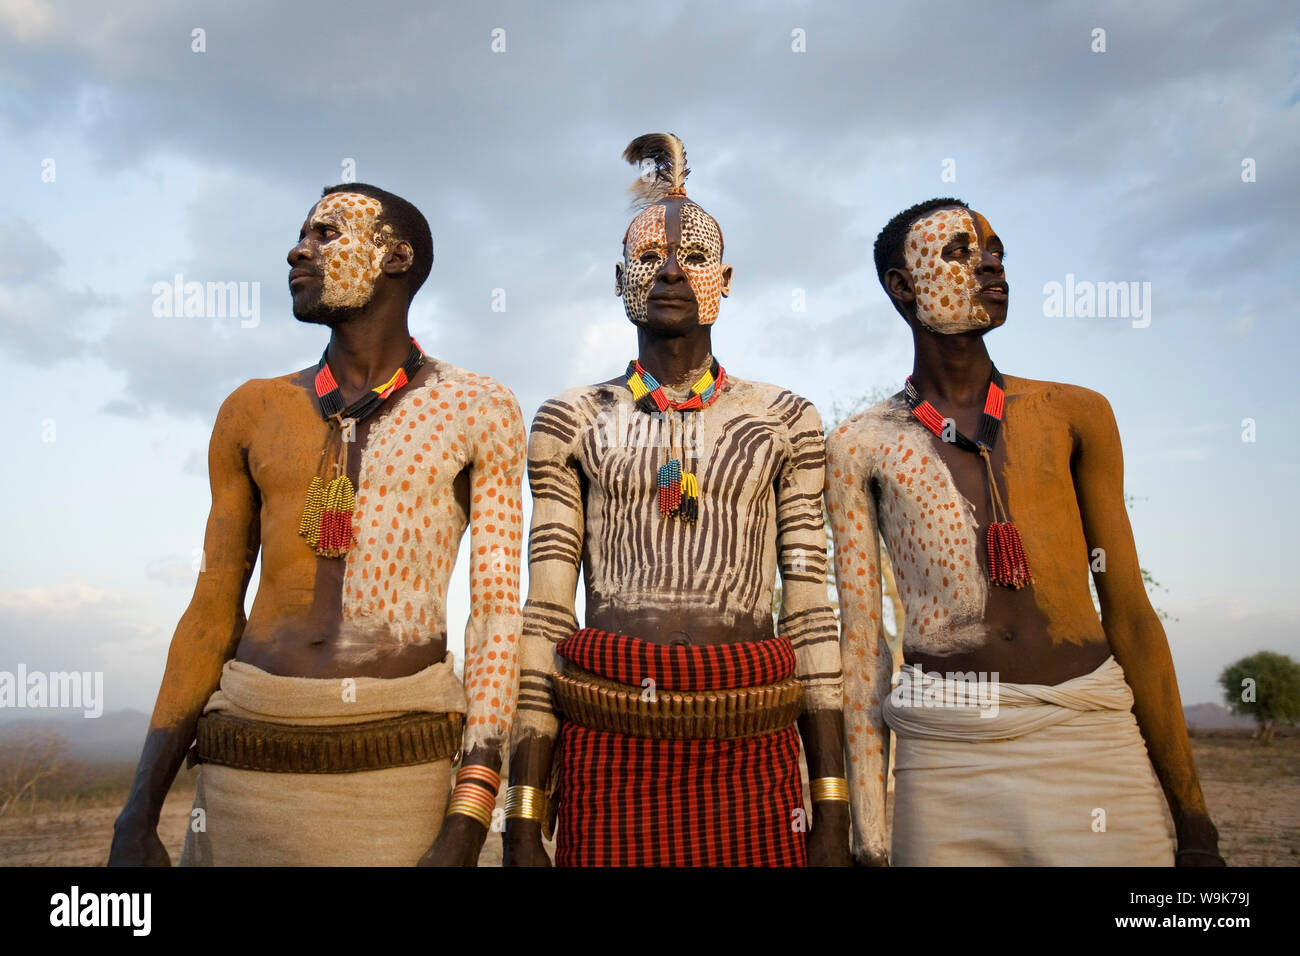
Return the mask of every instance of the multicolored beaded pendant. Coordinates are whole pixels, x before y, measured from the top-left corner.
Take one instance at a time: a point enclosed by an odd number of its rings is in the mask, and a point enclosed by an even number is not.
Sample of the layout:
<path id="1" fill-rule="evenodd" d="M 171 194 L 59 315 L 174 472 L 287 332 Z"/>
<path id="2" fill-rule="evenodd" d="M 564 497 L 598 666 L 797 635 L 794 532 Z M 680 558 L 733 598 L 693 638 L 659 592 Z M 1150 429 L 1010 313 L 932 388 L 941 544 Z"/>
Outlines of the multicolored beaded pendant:
<path id="1" fill-rule="evenodd" d="M 683 467 L 685 455 L 685 412 L 702 410 L 718 398 L 726 387 L 726 373 L 715 358 L 711 367 L 692 385 L 690 397 L 680 402 L 672 402 L 667 396 L 661 384 L 634 359 L 628 364 L 626 383 L 638 408 L 649 414 L 663 415 L 668 427 L 669 440 L 666 444 L 666 461 L 657 469 L 658 509 L 661 516 L 678 518 L 691 523 L 698 518 L 700 490 L 697 476 Z M 681 452 L 678 458 L 676 434 L 679 430 L 682 435 Z M 681 417 L 680 428 L 675 427 L 674 411 Z"/>
<path id="2" fill-rule="evenodd" d="M 989 455 L 997 440 L 1003 415 L 1005 395 L 1002 375 L 993 367 L 976 439 L 972 440 L 952 427 L 951 432 L 955 444 L 964 450 L 980 455 L 986 466 L 990 491 L 992 518 L 986 533 L 986 548 L 990 578 L 993 583 L 1018 589 L 1033 582 L 1020 534 L 1012 523 L 1000 495 Z M 905 384 L 905 397 L 915 417 L 928 429 L 943 440 L 951 440 L 945 436 L 946 419 L 927 401 L 921 398 L 909 375 Z"/>
<path id="3" fill-rule="evenodd" d="M 331 426 L 322 451 L 316 474 L 310 481 L 300 522 L 299 533 L 320 557 L 337 557 L 346 553 L 353 544 L 352 518 L 355 505 L 355 489 L 348 475 L 348 447 L 354 439 L 355 426 L 375 412 L 385 399 L 407 384 L 426 360 L 417 342 L 412 338 L 411 348 L 405 361 L 389 380 L 369 391 L 350 405 L 344 406 L 341 390 L 334 378 L 323 353 L 315 379 L 315 391 L 322 416 Z"/>

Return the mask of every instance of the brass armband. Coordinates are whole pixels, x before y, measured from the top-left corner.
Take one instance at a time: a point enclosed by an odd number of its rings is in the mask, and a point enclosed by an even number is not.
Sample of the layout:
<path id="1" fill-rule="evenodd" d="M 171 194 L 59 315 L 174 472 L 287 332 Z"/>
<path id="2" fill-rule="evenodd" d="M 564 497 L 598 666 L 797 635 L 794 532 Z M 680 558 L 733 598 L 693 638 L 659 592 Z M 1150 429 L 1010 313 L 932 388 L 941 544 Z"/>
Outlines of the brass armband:
<path id="1" fill-rule="evenodd" d="M 536 787 L 517 785 L 508 787 L 505 804 L 505 818 L 530 820 L 541 823 L 545 820 L 546 795 L 544 791 Z"/>
<path id="2" fill-rule="evenodd" d="M 849 796 L 847 780 L 843 777 L 824 777 L 810 780 L 811 799 L 813 803 L 834 801 L 841 802 L 849 802 Z"/>
<path id="3" fill-rule="evenodd" d="M 477 821 L 486 828 L 490 828 L 495 800 L 495 795 L 481 787 L 470 783 L 459 783 L 454 789 L 446 813 L 465 815 Z"/>

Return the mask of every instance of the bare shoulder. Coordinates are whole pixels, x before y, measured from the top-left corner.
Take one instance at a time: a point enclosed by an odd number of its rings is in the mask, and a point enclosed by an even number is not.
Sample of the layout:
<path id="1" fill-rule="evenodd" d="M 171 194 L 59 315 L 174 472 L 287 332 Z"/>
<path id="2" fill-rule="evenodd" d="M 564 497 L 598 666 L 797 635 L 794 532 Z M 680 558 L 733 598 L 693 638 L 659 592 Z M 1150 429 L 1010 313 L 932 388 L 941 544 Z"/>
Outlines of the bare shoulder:
<path id="1" fill-rule="evenodd" d="M 606 382 L 590 385 L 574 387 L 546 400 L 539 410 L 539 415 L 544 411 L 585 419 L 590 419 L 601 410 L 617 403 L 621 395 L 626 396 L 630 403 L 630 394 L 620 382 Z"/>
<path id="2" fill-rule="evenodd" d="M 271 378 L 250 379 L 233 390 L 220 405 L 213 431 L 234 431 L 242 434 L 250 432 L 268 413 L 281 417 L 289 412 L 292 403 L 304 401 L 304 386 L 301 381 L 306 369 Z"/>
<path id="3" fill-rule="evenodd" d="M 1037 408 L 1041 413 L 1058 414 L 1076 431 L 1087 431 L 1096 426 L 1113 424 L 1114 416 L 1109 401 L 1101 393 L 1085 387 L 1071 384 L 1022 378 L 1004 375 L 1005 390 L 1008 400 L 1024 402 Z"/>
<path id="4" fill-rule="evenodd" d="M 429 359 L 434 366 L 433 372 L 425 385 L 429 390 L 444 393 L 446 400 L 463 400 L 468 405 L 504 405 L 517 410 L 518 402 L 514 392 L 493 377 L 468 370 L 437 359 Z"/>
<path id="5" fill-rule="evenodd" d="M 811 420 L 820 425 L 820 416 L 814 404 L 804 397 L 782 386 L 764 382 L 737 378 L 728 375 L 727 390 L 742 407 L 747 407 L 758 413 L 773 415 L 790 427 L 805 428 Z"/>
<path id="6" fill-rule="evenodd" d="M 847 460 L 867 461 L 874 457 L 874 452 L 895 442 L 900 436 L 900 429 L 912 428 L 913 420 L 907 405 L 897 396 L 893 396 L 828 428 L 827 446 L 828 454 Z"/>
<path id="7" fill-rule="evenodd" d="M 585 432 L 596 424 L 602 412 L 614 406 L 619 399 L 618 390 L 627 391 L 620 386 L 616 389 L 607 383 L 569 389 L 543 402 L 534 416 L 530 433 L 533 450 L 537 452 L 547 449 L 568 448 L 574 446 Z"/>

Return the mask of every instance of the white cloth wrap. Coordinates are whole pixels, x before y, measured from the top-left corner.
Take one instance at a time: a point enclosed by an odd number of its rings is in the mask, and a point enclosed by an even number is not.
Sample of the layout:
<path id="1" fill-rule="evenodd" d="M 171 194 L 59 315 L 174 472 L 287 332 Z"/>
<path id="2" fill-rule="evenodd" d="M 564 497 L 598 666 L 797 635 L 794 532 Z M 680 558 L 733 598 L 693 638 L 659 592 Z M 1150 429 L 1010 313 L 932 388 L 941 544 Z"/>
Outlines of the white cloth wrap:
<path id="1" fill-rule="evenodd" d="M 891 864 L 945 866 L 1031 865 L 1172 866 L 1173 860 L 1172 826 L 1132 709 L 1133 697 L 1120 666 L 1112 656 L 1091 673 L 1053 686 L 994 682 L 987 687 L 997 702 L 996 714 L 972 700 L 967 685 L 945 679 L 924 684 L 958 700 L 965 690 L 969 706 L 917 706 L 904 695 L 882 698 L 883 717 L 897 735 Z M 921 680 L 917 668 L 905 665 L 910 680 Z"/>
<path id="2" fill-rule="evenodd" d="M 353 773 L 300 774 L 243 770 L 214 764 L 201 764 L 194 805 L 190 823 L 180 862 L 181 866 L 311 866 L 414 865 L 432 844 L 440 828 L 450 794 L 451 760 Z M 410 676 L 391 679 L 358 677 L 345 696 L 342 680 L 278 676 L 237 660 L 225 663 L 219 688 L 207 702 L 203 713 L 221 711 L 237 717 L 277 724 L 304 726 L 370 722 L 413 712 L 466 713 L 466 694 L 448 655 L 445 660 Z"/>

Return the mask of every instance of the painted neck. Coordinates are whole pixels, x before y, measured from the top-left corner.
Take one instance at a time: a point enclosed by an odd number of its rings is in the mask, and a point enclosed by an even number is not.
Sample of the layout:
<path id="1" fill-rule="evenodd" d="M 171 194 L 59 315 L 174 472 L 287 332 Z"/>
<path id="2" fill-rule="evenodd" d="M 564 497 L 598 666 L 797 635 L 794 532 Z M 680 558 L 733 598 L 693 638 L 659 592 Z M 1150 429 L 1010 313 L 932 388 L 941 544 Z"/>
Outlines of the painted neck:
<path id="1" fill-rule="evenodd" d="M 929 331 L 918 323 L 913 325 L 915 351 L 912 377 L 917 390 L 927 398 L 942 402 L 945 407 L 983 406 L 993 365 L 983 338 L 983 331 L 945 335 Z"/>
<path id="2" fill-rule="evenodd" d="M 697 326 L 684 335 L 669 337 L 658 336 L 643 329 L 638 329 L 638 361 L 662 385 L 673 401 L 683 397 L 712 364 L 711 329 L 707 326 Z"/>
<path id="3" fill-rule="evenodd" d="M 364 314 L 355 320 L 342 323 L 333 327 L 327 353 L 327 359 L 331 372 L 346 396 L 351 393 L 357 395 L 387 380 L 404 362 L 410 350 L 411 336 L 403 314 L 398 321 L 380 321 L 381 315 Z"/>

